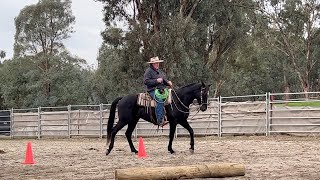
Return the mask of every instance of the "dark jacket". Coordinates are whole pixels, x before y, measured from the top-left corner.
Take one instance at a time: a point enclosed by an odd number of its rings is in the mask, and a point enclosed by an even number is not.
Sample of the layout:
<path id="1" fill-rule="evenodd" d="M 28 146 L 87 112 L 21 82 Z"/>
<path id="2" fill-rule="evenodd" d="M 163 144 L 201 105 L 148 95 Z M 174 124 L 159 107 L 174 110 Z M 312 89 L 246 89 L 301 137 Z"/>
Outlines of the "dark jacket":
<path id="1" fill-rule="evenodd" d="M 168 87 L 168 81 L 165 77 L 165 73 L 160 70 L 155 70 L 151 65 L 150 67 L 146 69 L 144 76 L 144 83 L 146 86 L 148 92 L 155 90 L 157 88 L 161 89 L 166 87 L 167 85 Z M 163 82 L 162 83 L 158 83 L 157 80 L 157 78 L 163 78 Z"/>

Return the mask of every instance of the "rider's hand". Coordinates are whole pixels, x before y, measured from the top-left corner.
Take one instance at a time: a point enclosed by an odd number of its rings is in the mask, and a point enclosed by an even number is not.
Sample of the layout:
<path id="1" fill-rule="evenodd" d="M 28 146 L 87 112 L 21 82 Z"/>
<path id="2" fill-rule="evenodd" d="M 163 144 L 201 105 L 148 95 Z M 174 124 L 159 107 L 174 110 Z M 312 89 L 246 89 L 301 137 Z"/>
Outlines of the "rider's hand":
<path id="1" fill-rule="evenodd" d="M 161 78 L 157 78 L 157 82 L 160 83 L 164 82 L 163 81 L 163 79 Z"/>
<path id="2" fill-rule="evenodd" d="M 168 84 L 171 88 L 172 86 L 173 85 L 171 81 L 168 81 Z"/>

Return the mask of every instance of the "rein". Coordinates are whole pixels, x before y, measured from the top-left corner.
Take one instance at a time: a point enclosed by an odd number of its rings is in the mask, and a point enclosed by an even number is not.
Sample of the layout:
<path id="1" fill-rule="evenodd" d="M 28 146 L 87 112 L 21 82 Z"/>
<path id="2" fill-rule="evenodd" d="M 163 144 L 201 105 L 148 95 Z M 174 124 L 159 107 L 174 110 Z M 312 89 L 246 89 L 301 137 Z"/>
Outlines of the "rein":
<path id="1" fill-rule="evenodd" d="M 173 102 L 173 103 L 177 109 L 179 111 L 183 113 L 190 113 L 190 108 L 188 107 L 182 102 L 174 89 L 172 89 L 172 90 L 175 94 L 178 100 L 182 106 L 188 110 L 189 111 L 184 111 L 178 108 L 176 102 L 175 103 L 174 98 L 172 98 Z M 200 95 L 201 93 L 199 107 L 197 108 L 198 110 L 193 116 L 191 119 L 197 114 L 199 113 L 200 109 L 201 106 L 205 104 L 209 104 L 207 103 L 203 103 L 203 99 L 202 95 L 203 91 L 205 88 L 201 88 L 201 90 Z M 172 103 L 171 105 L 171 109 L 173 110 Z"/>
<path id="2" fill-rule="evenodd" d="M 176 102 L 175 102 L 173 97 L 172 99 L 173 103 L 177 109 L 179 111 L 183 113 L 189 113 L 190 108 L 188 107 L 182 102 L 174 89 L 172 89 L 172 90 L 175 94 L 178 100 L 182 106 L 188 110 L 188 112 L 181 110 L 178 108 Z M 171 106 L 171 107 L 173 111 L 172 103 Z"/>

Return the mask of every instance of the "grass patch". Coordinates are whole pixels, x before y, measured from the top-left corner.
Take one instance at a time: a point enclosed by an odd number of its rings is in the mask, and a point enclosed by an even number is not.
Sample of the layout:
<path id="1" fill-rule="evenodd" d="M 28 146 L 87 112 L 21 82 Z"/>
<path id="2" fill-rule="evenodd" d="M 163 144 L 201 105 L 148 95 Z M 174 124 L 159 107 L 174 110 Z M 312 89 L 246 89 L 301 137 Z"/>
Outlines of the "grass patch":
<path id="1" fill-rule="evenodd" d="M 287 106 L 292 107 L 302 107 L 306 106 L 315 107 L 320 107 L 320 101 L 307 101 L 305 102 L 288 102 Z M 286 106 L 286 104 L 284 103 L 282 104 L 274 104 L 274 106 L 278 106 L 283 107 L 281 106 Z"/>

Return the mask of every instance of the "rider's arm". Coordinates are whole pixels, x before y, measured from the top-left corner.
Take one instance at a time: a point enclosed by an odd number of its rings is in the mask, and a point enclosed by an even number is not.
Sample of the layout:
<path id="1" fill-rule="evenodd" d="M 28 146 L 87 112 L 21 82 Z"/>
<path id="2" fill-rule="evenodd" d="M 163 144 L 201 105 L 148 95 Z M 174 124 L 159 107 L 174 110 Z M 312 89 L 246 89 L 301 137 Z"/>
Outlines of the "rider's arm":
<path id="1" fill-rule="evenodd" d="M 164 83 L 167 87 L 168 86 L 172 87 L 172 82 L 164 79 Z"/>
<path id="2" fill-rule="evenodd" d="M 170 87 L 172 86 L 172 82 L 166 79 L 164 72 L 163 74 L 162 72 L 163 76 L 163 84 L 167 86 L 171 86 Z"/>
<path id="3" fill-rule="evenodd" d="M 169 86 L 168 82 L 170 82 L 166 79 L 163 79 L 164 85 Z"/>

